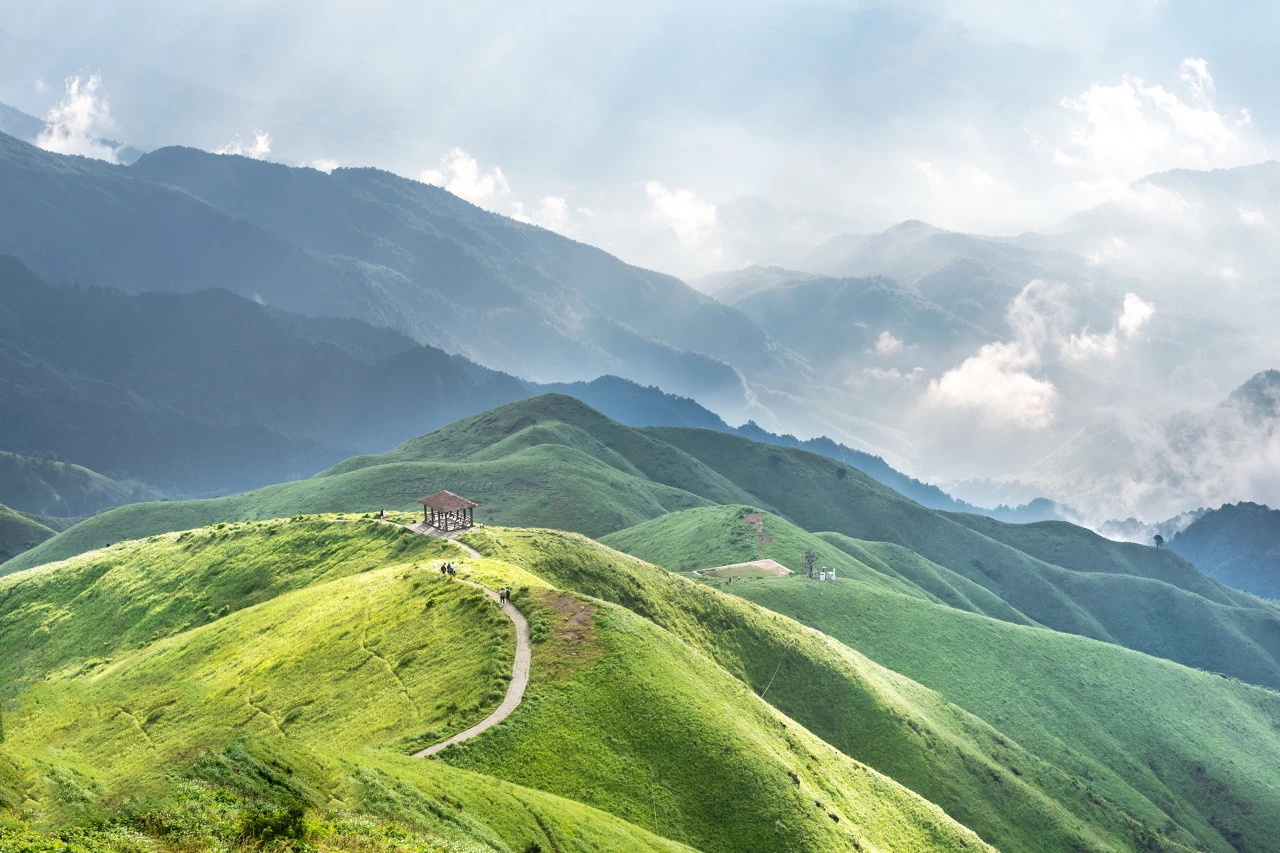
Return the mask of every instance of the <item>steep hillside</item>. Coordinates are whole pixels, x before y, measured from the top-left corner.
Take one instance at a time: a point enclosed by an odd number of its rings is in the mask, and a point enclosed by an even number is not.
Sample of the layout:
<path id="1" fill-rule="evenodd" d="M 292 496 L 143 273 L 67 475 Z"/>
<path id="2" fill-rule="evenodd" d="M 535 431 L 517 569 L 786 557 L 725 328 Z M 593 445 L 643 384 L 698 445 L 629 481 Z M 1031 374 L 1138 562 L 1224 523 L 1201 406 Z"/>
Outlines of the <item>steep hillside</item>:
<path id="1" fill-rule="evenodd" d="M 1280 754 L 1280 695 L 1103 643 L 965 613 L 962 601 L 937 602 L 917 588 L 889 583 L 911 565 L 903 554 L 882 553 L 884 563 L 852 561 L 828 545 L 833 541 L 852 552 L 852 540 L 833 534 L 808 535 L 775 516 L 719 507 L 688 512 L 608 537 L 609 543 L 646 557 L 655 549 L 666 555 L 691 554 L 689 561 L 664 565 L 708 567 L 759 554 L 802 567 L 802 547 L 819 552 L 822 565 L 837 567 L 837 582 L 821 583 L 800 576 L 706 583 L 793 618 L 940 692 L 944 697 L 982 718 L 1030 753 L 1087 783 L 1092 792 L 1137 814 L 1160 814 L 1150 824 L 1177 823 L 1210 849 L 1267 850 L 1280 828 L 1280 786 L 1269 768 Z"/>
<path id="2" fill-rule="evenodd" d="M 1170 540 L 1168 546 L 1194 563 L 1199 570 L 1227 585 L 1271 600 L 1280 600 L 1280 512 L 1267 506 L 1248 502 L 1242 502 L 1206 512 Z"/>
<path id="3" fill-rule="evenodd" d="M 846 847 L 950 851 L 990 849 L 932 804 L 828 746 L 760 700 L 729 673 L 661 627 L 622 607 L 556 588 L 534 559 L 468 560 L 454 546 L 364 519 L 297 518 L 202 529 L 125 545 L 0 580 L 0 638 L 13 652 L 0 665 L 7 687 L 3 754 L 22 794 L 16 810 L 43 809 L 48 828 L 90 825 L 141 828 L 152 834 L 214 836 L 247 817 L 243 838 L 270 840 L 263 830 L 323 836 L 327 823 L 369 814 L 442 842 L 452 839 L 495 850 L 688 849 L 662 837 L 692 842 L 700 850 L 820 851 Z M 511 658 L 511 625 L 481 593 L 436 571 L 446 557 L 486 584 L 522 584 L 518 602 L 535 623 L 534 680 L 513 718 L 480 738 L 442 753 L 443 761 L 411 761 L 403 755 L 482 718 L 502 695 Z M 225 816 L 206 823 L 202 814 L 218 802 Z M 57 632 L 48 623 L 51 607 L 59 614 Z"/>
<path id="4" fill-rule="evenodd" d="M 44 452 L 189 493 L 233 490 L 308 475 L 355 450 L 380 450 L 424 429 L 528 394 L 520 381 L 430 348 L 418 347 L 405 337 L 350 321 L 320 321 L 276 311 L 224 291 L 130 296 L 114 290 L 53 286 L 13 258 L 0 258 L 0 327 L 5 332 L 0 354 L 0 391 L 6 408 L 23 413 L 0 427 L 0 447 L 27 453 Z M 17 505 L 39 511 L 54 510 L 15 499 Z"/>
<path id="5" fill-rule="evenodd" d="M 614 373 L 708 401 L 724 411 L 744 412 L 749 408 L 739 369 L 760 376 L 795 376 L 804 366 L 775 345 L 741 313 L 702 295 L 676 279 L 630 266 L 597 249 L 475 207 L 438 188 L 372 169 L 337 169 L 333 174 L 180 148 L 151 152 L 129 168 L 52 154 L 0 134 L 0 192 L 8 202 L 0 216 L 0 253 L 11 253 L 54 280 L 118 287 L 129 292 L 229 288 L 241 295 L 306 315 L 357 318 L 398 329 L 419 341 L 535 381 L 567 381 Z"/>

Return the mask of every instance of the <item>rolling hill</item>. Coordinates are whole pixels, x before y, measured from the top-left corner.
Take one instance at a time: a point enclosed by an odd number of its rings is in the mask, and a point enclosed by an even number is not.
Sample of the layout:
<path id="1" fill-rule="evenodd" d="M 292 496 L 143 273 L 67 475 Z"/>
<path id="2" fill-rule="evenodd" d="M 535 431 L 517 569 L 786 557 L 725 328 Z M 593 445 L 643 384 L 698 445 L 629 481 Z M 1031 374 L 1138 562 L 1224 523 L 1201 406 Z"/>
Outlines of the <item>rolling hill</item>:
<path id="1" fill-rule="evenodd" d="M 88 840 L 107 850 L 113 833 L 203 847 L 307 838 L 340 848 L 389 833 L 436 850 L 628 849 L 821 851 L 835 849 L 991 850 L 934 804 L 831 747 L 755 695 L 738 677 L 657 622 L 626 608 L 559 585 L 544 561 L 566 555 L 559 538 L 540 551 L 537 533 L 493 529 L 492 536 L 521 548 L 473 561 L 452 545 L 358 518 L 312 517 L 210 527 L 123 545 L 1 580 L 0 638 L 10 653 L 0 665 L 5 682 L 3 807 L 13 815 L 35 813 L 45 829 L 88 828 Z M 404 754 L 467 726 L 498 702 L 511 658 L 511 626 L 479 592 L 436 571 L 445 558 L 460 561 L 464 578 L 521 586 L 517 600 L 535 625 L 534 678 L 517 714 L 481 738 L 443 752 L 440 760 L 415 761 Z M 577 538 L 570 544 L 588 560 L 598 546 Z M 48 624 L 50 609 L 59 613 L 57 632 Z"/>
<path id="2" fill-rule="evenodd" d="M 1272 801 L 1279 793 L 1272 773 L 1280 695 L 1104 643 L 984 616 L 959 595 L 965 591 L 939 567 L 914 567 L 906 554 L 836 534 L 809 534 L 780 518 L 739 506 L 692 510 L 607 537 L 607 543 L 674 568 L 702 568 L 765 555 L 801 568 L 804 550 L 817 550 L 824 566 L 836 566 L 838 581 L 823 583 L 799 576 L 707 583 L 795 619 L 862 652 L 876 662 L 916 680 L 995 727 L 1030 754 L 1083 780 L 1096 795 L 1143 816 L 1155 826 L 1168 822 L 1183 827 L 1208 849 L 1266 851 L 1280 829 L 1280 812 Z"/>
<path id="3" fill-rule="evenodd" d="M 33 517 L 18 512 L 0 503 L 0 561 L 7 560 L 32 548 L 41 542 L 56 535 L 57 531 L 41 523 Z"/>
<path id="4" fill-rule="evenodd" d="M 371 512 L 382 508 L 416 510 L 415 498 L 446 487 L 480 502 L 480 517 L 490 523 L 561 528 L 600 537 L 676 511 L 725 504 L 748 504 L 782 516 L 806 528 L 910 550 L 922 572 L 929 564 L 947 569 L 947 583 L 984 604 L 978 612 L 1106 641 L 1266 686 L 1280 686 L 1280 609 L 1203 576 L 1175 552 L 1110 541 L 1064 522 L 1014 526 L 978 516 L 937 512 L 918 505 L 850 467 L 818 455 L 697 428 L 627 428 L 565 395 L 544 395 L 510 404 L 457 422 L 377 456 L 356 456 L 314 477 L 213 500 L 131 505 L 91 518 L 1 566 L 0 573 L 13 572 L 120 541 L 229 520 L 262 519 L 307 512 Z"/>

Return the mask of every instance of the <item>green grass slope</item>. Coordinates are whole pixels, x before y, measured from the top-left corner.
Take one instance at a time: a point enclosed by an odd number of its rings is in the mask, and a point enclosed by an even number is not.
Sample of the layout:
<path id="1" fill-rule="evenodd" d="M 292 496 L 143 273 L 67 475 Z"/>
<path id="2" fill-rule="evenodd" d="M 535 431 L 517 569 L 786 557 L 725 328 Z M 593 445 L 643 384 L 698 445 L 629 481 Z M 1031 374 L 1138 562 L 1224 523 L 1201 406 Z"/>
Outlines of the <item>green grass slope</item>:
<path id="1" fill-rule="evenodd" d="M 838 566 L 836 583 L 821 583 L 794 576 L 712 584 L 824 632 L 882 664 L 938 691 L 948 700 L 977 715 L 1032 754 L 1087 784 L 1091 796 L 1114 802 L 1154 827 L 1177 825 L 1207 849 L 1267 850 L 1280 832 L 1280 781 L 1271 770 L 1280 759 L 1280 695 L 1111 645 L 1042 629 L 1012 625 L 930 601 L 926 595 L 867 580 L 865 575 Z M 665 553 L 697 555 L 678 565 L 707 566 L 742 558 L 734 539 L 755 526 L 727 508 L 690 511 L 607 537 L 610 543 L 643 551 L 647 541 Z M 787 543 L 798 534 L 784 521 L 763 515 L 764 531 L 776 534 L 760 554 L 786 562 L 800 545 Z M 829 558 L 814 541 L 828 541 L 852 551 L 865 545 L 834 533 L 811 537 L 802 543 Z"/>
<path id="2" fill-rule="evenodd" d="M 227 521 L 272 518 L 302 513 L 371 512 L 381 509 L 419 511 L 416 499 L 445 487 L 481 502 L 478 517 L 489 523 L 543 524 L 551 527 L 572 524 L 596 536 L 674 511 L 709 504 L 704 498 L 628 474 L 576 448 L 551 444 L 522 448 L 501 459 L 479 462 L 404 462 L 366 467 L 273 486 L 242 494 L 206 500 L 134 504 L 91 517 L 37 548 L 0 565 L 0 575 L 69 557 L 118 542 Z"/>
<path id="3" fill-rule="evenodd" d="M 545 531 L 491 530 L 468 535 L 465 540 L 484 553 L 519 563 L 549 580 L 626 606 L 704 652 L 774 706 L 850 756 L 869 765 L 943 807 L 945 811 L 1002 850 L 1180 850 L 1197 846 L 1197 838 L 1146 800 L 1134 797 L 1126 809 L 1104 798 L 1084 780 L 1023 749 L 1014 739 L 946 701 L 943 697 L 876 664 L 851 649 L 797 623 L 574 535 Z M 497 755 L 484 751 L 479 766 L 507 762 L 496 745 Z M 531 759 L 520 779 L 540 778 L 541 766 Z M 1207 849 L 1227 851 L 1232 848 L 1207 833 Z M 759 581 L 749 580 L 726 586 L 733 589 L 751 587 Z M 930 607 L 924 600 L 883 591 Z M 590 720 L 580 723 L 595 735 Z"/>
<path id="4" fill-rule="evenodd" d="M 561 850 L 684 849 L 590 807 L 429 762 L 414 762 L 400 754 L 470 725 L 497 706 L 509 678 L 513 627 L 477 590 L 445 579 L 434 566 L 461 553 L 452 546 L 361 520 L 314 518 L 198 530 L 116 547 L 0 580 L 0 645 L 14 652 L 1 662 L 6 689 L 0 762 L 0 808 L 19 821 L 0 824 L 0 848 L 16 825 L 77 833 L 106 825 L 111 831 L 82 835 L 89 849 L 115 849 L 119 834 L 138 831 L 185 850 L 268 843 L 274 830 L 294 832 L 289 814 L 305 814 L 309 841 L 321 849 L 394 849 L 523 851 L 538 843 Z M 45 836 L 23 830 L 32 845 Z"/>
<path id="5" fill-rule="evenodd" d="M 1095 792 L 1134 810 L 1153 805 L 1213 849 L 1272 850 L 1280 829 L 1280 694 L 1111 645 L 1041 629 L 1021 627 L 933 605 L 853 581 L 822 585 L 766 579 L 731 587 L 734 593 L 821 630 L 860 650 L 878 662 L 921 682 L 1001 729 L 1027 749 L 1089 782 Z"/>
<path id="6" fill-rule="evenodd" d="M 895 543 L 982 586 L 1030 619 L 1049 628 L 1111 642 L 1207 670 L 1225 673 L 1256 684 L 1280 689 L 1280 608 L 1228 589 L 1196 572 L 1183 558 L 1164 549 L 1134 561 L 1131 546 L 1113 543 L 1066 524 L 1034 525 L 1028 535 L 1022 527 L 966 515 L 954 516 L 921 507 L 848 467 L 816 454 L 769 446 L 701 429 L 647 428 L 640 431 L 685 450 L 809 531 L 834 531 L 860 540 Z M 1055 556 L 1052 543 L 1045 547 L 1046 529 L 1062 539 L 1062 553 Z M 1039 557 L 1006 543 L 1005 538 L 1033 549 Z"/>
<path id="7" fill-rule="evenodd" d="M 675 428 L 627 429 L 568 396 L 544 395 L 497 408 L 413 440 L 379 457 L 356 457 L 316 477 L 217 500 L 130 506 L 92 518 L 0 566 L 0 575 L 116 542 L 221 521 L 270 518 L 294 513 L 412 509 L 416 498 L 445 487 L 481 502 L 478 517 L 484 522 L 568 529 L 598 537 L 677 511 L 717 504 L 752 505 L 785 517 L 806 530 L 836 533 L 871 545 L 830 541 L 864 565 L 924 589 L 940 601 L 1019 623 L 1029 622 L 1121 645 L 1280 689 L 1280 608 L 1228 589 L 1203 576 L 1176 554 L 1113 543 L 1066 524 L 1019 526 L 925 509 L 844 464 L 805 451 L 781 448 L 707 430 Z"/>
<path id="8" fill-rule="evenodd" d="M 56 535 L 56 531 L 27 515 L 15 511 L 0 503 L 0 563 L 28 550 Z"/>
<path id="9" fill-rule="evenodd" d="M 677 572 L 765 558 L 776 559 L 797 573 L 805 570 L 804 554 L 810 550 L 819 555 L 814 569 L 834 568 L 840 578 L 857 578 L 874 585 L 1021 624 L 1030 624 L 1030 620 L 985 588 L 902 547 L 886 543 L 864 542 L 839 534 L 812 534 L 780 517 L 750 507 L 729 505 L 696 509 L 671 514 L 601 538 L 606 545 Z"/>
<path id="10" fill-rule="evenodd" d="M 936 806 L 828 746 L 758 698 L 734 676 L 669 632 L 629 610 L 559 590 L 538 575 L 537 560 L 465 560 L 454 546 L 362 519 L 327 517 L 226 525 L 130 542 L 0 579 L 0 640 L 5 694 L 0 792 L 20 824 L 66 832 L 98 827 L 156 837 L 206 831 L 183 849 L 302 835 L 321 846 L 369 850 L 369 832 L 421 833 L 439 848 L 489 850 L 678 850 L 688 840 L 703 850 L 989 850 Z M 435 761 L 412 761 L 403 755 L 482 719 L 502 698 L 511 661 L 512 626 L 481 593 L 436 571 L 446 555 L 479 581 L 516 585 L 535 631 L 534 679 L 524 702 L 507 723 Z M 390 824 L 359 832 L 349 825 L 353 815 Z"/>

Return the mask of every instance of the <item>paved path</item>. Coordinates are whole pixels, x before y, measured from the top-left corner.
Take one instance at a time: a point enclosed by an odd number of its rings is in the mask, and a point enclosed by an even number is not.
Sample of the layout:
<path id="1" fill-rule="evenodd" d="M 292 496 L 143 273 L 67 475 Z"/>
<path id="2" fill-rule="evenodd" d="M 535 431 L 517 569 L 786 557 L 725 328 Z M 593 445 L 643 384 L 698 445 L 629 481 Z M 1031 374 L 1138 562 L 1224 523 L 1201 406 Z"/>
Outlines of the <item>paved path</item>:
<path id="1" fill-rule="evenodd" d="M 454 744 L 474 738 L 506 719 L 520 705 L 529 680 L 531 661 L 531 643 L 528 621 L 521 612 L 509 603 L 500 603 L 502 611 L 514 622 L 517 633 L 517 644 L 511 679 L 504 699 L 495 711 L 476 725 L 441 742 L 430 746 L 414 754 L 414 758 L 423 758 L 431 756 Z M 473 558 L 480 559 L 481 555 L 469 546 L 456 540 L 457 532 L 446 534 L 423 522 L 405 528 L 416 533 L 450 540 L 463 549 Z M 496 603 L 500 600 L 498 594 L 480 584 L 464 580 L 459 581 L 481 590 Z"/>
<path id="2" fill-rule="evenodd" d="M 475 559 L 481 559 L 482 555 L 468 545 L 458 540 L 457 536 L 470 531 L 468 529 L 453 531 L 446 533 L 424 521 L 411 525 L 401 525 L 406 529 L 419 534 L 450 541 L 467 552 L 469 556 Z"/>

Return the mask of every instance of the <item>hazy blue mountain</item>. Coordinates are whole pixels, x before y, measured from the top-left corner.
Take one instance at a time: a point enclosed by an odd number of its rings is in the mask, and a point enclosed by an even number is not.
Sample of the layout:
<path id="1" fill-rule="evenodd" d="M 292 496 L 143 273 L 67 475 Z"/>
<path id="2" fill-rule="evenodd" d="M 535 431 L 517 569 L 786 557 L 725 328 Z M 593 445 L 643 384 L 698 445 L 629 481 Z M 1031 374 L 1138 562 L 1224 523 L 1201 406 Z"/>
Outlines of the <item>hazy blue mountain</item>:
<path id="1" fill-rule="evenodd" d="M 380 452 L 410 436 L 497 405 L 551 389 L 568 393 L 631 426 L 692 426 L 737 433 L 778 445 L 805 448 L 846 462 L 931 508 L 984 513 L 1009 520 L 1037 520 L 1058 515 L 1044 507 L 983 509 L 952 499 L 940 490 L 901 474 L 879 458 L 824 438 L 803 441 L 763 430 L 751 421 L 737 429 L 694 400 L 612 376 L 581 383 L 546 385 L 526 382 L 356 320 L 304 317 L 222 291 L 126 294 L 114 289 L 52 285 L 12 257 L 0 259 L 0 397 L 15 415 L 0 426 L 0 448 L 28 456 L 51 454 L 126 485 L 94 490 L 92 499 L 69 501 L 45 478 L 32 475 L 33 484 L 0 495 L 0 500 L 21 510 L 63 515 L 84 514 L 129 501 L 168 495 L 205 495 L 306 476 L 356 452 Z"/>
<path id="2" fill-rule="evenodd" d="M 125 294 L 115 290 L 51 285 L 12 257 L 0 259 L 0 396 L 8 416 L 0 427 L 0 448 L 29 455 L 51 453 L 113 477 L 139 480 L 171 492 L 203 494 L 310 475 L 353 450 L 385 449 L 406 436 L 528 393 L 521 381 L 431 348 L 417 346 L 399 334 L 348 321 L 318 320 L 286 314 L 224 291 Z M 53 509 L 11 499 L 16 508 L 49 512 Z"/>
<path id="3" fill-rule="evenodd" d="M 334 174 L 175 147 L 153 152 L 129 167 L 52 154 L 0 135 L 0 252 L 12 253 L 51 279 L 116 287 L 127 292 L 200 290 L 222 286 L 267 304 L 307 315 L 355 318 L 398 329 L 415 340 L 533 380 L 578 380 L 610 372 L 697 397 L 729 413 L 747 407 L 742 374 L 798 376 L 805 368 L 739 312 L 701 294 L 677 279 L 627 265 L 606 253 L 542 229 L 487 212 L 443 190 L 373 169 L 338 169 Z"/>
<path id="4" fill-rule="evenodd" d="M 1082 256 L 1053 245 L 1024 245 L 1017 241 L 952 232 L 913 219 L 874 234 L 837 236 L 813 250 L 801 267 L 836 277 L 887 277 L 910 289 L 954 316 L 996 334 L 1003 329 L 1009 302 L 1032 280 L 1087 281 L 1098 278 L 1098 270 L 1089 268 Z M 1105 321 L 1114 306 L 1106 298 L 1094 307 L 1099 322 Z"/>
<path id="5" fill-rule="evenodd" d="M 834 370 L 840 375 L 863 366 L 879 366 L 897 353 L 911 361 L 908 370 L 922 364 L 949 365 L 958 357 L 988 341 L 992 333 L 953 314 L 923 296 L 919 291 L 883 277 L 843 278 L 797 274 L 791 277 L 778 268 L 750 268 L 723 280 L 716 297 L 740 309 L 778 341 L 807 358 L 818 370 Z M 890 353 L 877 352 L 877 343 L 886 331 L 897 341 Z"/>
<path id="6" fill-rule="evenodd" d="M 35 514 L 37 522 L 48 525 L 50 521 L 46 516 L 58 518 L 86 516 L 116 506 L 139 501 L 156 500 L 165 497 L 162 490 L 137 481 L 115 480 L 78 465 L 47 457 L 38 458 L 0 451 L 0 504 L 23 508 L 24 513 Z"/>
<path id="7" fill-rule="evenodd" d="M 1240 502 L 1204 512 L 1192 523 L 1168 541 L 1168 546 L 1187 558 L 1206 574 L 1227 585 L 1269 599 L 1280 600 L 1280 511 L 1263 504 Z"/>
<path id="8" fill-rule="evenodd" d="M 367 282 L 373 298 L 357 316 L 400 328 L 418 339 L 500 369 L 537 380 L 588 378 L 612 372 L 674 391 L 741 403 L 742 387 L 729 365 L 759 376 L 797 368 L 746 316 L 709 298 L 675 278 L 625 264 L 607 253 L 538 227 L 484 211 L 439 188 L 373 169 L 339 169 L 330 174 L 181 148 L 165 148 L 147 155 L 129 170 L 131 175 L 175 186 L 318 255 Z M 703 354 L 678 360 L 654 358 L 654 341 L 669 350 Z M 687 370 L 689 361 L 701 362 L 700 370 Z"/>

